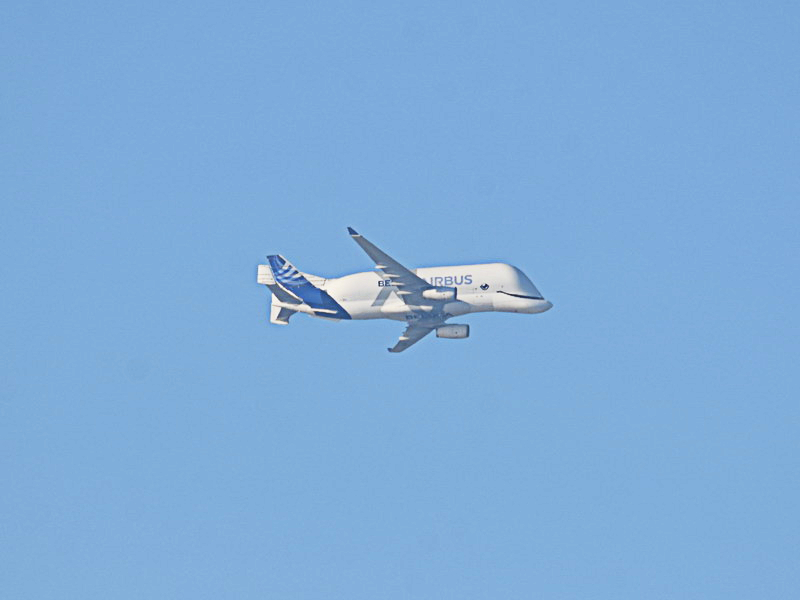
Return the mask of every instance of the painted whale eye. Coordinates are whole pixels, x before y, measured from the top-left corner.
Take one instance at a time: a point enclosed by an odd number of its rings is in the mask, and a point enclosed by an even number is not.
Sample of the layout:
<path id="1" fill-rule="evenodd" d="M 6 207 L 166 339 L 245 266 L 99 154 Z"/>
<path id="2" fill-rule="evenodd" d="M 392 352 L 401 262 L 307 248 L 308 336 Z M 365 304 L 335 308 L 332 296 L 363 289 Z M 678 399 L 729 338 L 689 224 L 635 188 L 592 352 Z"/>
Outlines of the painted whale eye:
<path id="1" fill-rule="evenodd" d="M 484 291 L 489 289 L 489 286 L 486 282 L 479 287 Z"/>

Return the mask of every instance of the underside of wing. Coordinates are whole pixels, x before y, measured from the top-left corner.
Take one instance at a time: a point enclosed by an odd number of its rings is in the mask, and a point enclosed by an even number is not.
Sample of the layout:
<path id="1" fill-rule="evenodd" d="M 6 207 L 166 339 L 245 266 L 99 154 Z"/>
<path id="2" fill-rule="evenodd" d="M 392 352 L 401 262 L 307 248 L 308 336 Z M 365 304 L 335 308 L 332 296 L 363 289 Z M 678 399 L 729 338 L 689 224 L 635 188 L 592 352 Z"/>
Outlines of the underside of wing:
<path id="1" fill-rule="evenodd" d="M 381 250 L 349 226 L 348 231 L 354 240 L 367 254 L 375 262 L 375 268 L 381 272 L 384 278 L 390 281 L 392 286 L 396 287 L 398 295 L 405 300 L 407 296 L 420 293 L 424 290 L 431 287 L 430 284 Z"/>
<path id="2" fill-rule="evenodd" d="M 422 339 L 436 328 L 417 325 L 408 325 L 408 326 L 394 347 L 388 349 L 389 352 L 397 353 L 405 350 Z"/>

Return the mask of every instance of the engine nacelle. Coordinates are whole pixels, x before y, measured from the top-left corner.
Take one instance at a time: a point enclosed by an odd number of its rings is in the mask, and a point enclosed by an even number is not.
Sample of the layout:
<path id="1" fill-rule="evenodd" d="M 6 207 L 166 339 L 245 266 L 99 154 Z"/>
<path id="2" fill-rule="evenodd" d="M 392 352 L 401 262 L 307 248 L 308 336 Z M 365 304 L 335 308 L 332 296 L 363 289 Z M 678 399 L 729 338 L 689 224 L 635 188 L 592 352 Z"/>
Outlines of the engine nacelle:
<path id="1" fill-rule="evenodd" d="M 446 325 L 443 325 L 436 328 L 436 336 L 440 338 L 455 339 L 463 339 L 469 337 L 469 325 L 463 324 L 450 324 Z"/>
<path id="2" fill-rule="evenodd" d="M 435 288 L 427 289 L 422 292 L 422 297 L 429 300 L 442 301 L 451 301 L 456 300 L 457 294 L 457 289 L 453 287 L 437 287 Z"/>

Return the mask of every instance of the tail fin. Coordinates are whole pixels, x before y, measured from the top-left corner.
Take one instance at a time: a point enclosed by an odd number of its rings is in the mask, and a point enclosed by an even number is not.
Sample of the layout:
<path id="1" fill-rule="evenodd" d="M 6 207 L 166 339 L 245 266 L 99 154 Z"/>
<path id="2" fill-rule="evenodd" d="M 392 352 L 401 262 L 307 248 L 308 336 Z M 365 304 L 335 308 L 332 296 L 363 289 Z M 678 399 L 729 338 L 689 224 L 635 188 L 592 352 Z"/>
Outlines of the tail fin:
<path id="1" fill-rule="evenodd" d="M 282 286 L 289 289 L 301 286 L 309 283 L 302 273 L 281 255 L 271 255 L 267 257 L 275 280 Z"/>
<path id="2" fill-rule="evenodd" d="M 281 255 L 268 255 L 268 265 L 259 265 L 259 283 L 263 283 L 268 286 L 273 293 L 273 302 L 275 297 L 282 303 L 297 304 L 303 303 L 312 309 L 314 316 L 332 319 L 351 319 L 350 315 L 322 288 L 325 282 L 324 278 L 302 273 Z M 275 318 L 281 321 L 288 321 L 288 316 L 283 320 L 278 313 Z"/>
<path id="3" fill-rule="evenodd" d="M 258 265 L 258 271 L 257 282 L 267 286 L 273 295 L 273 300 L 277 299 L 279 302 L 290 304 L 298 304 L 303 303 L 301 299 L 295 295 L 291 294 L 285 289 L 278 284 L 269 265 Z"/>

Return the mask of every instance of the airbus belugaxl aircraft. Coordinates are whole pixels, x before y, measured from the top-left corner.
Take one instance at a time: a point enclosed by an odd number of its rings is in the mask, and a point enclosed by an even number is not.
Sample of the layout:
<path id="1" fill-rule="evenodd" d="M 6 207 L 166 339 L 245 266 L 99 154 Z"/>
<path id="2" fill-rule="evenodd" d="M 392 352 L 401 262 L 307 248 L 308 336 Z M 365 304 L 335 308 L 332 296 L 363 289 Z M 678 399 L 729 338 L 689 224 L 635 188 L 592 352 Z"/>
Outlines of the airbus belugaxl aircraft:
<path id="1" fill-rule="evenodd" d="M 383 318 L 406 322 L 406 329 L 390 352 L 402 352 L 434 330 L 439 338 L 460 339 L 469 337 L 469 326 L 465 324 L 444 324 L 449 318 L 469 313 L 494 311 L 521 313 L 542 313 L 552 307 L 523 272 L 508 264 L 499 263 L 408 269 L 378 248 L 350 227 L 347 232 L 375 263 L 375 270 L 329 279 L 300 272 L 281 255 L 269 255 L 267 264 L 258 266 L 258 283 L 266 285 L 272 293 L 270 322 L 286 326 L 291 316 L 297 312 L 335 321 L 343 319 L 374 319 Z"/>

